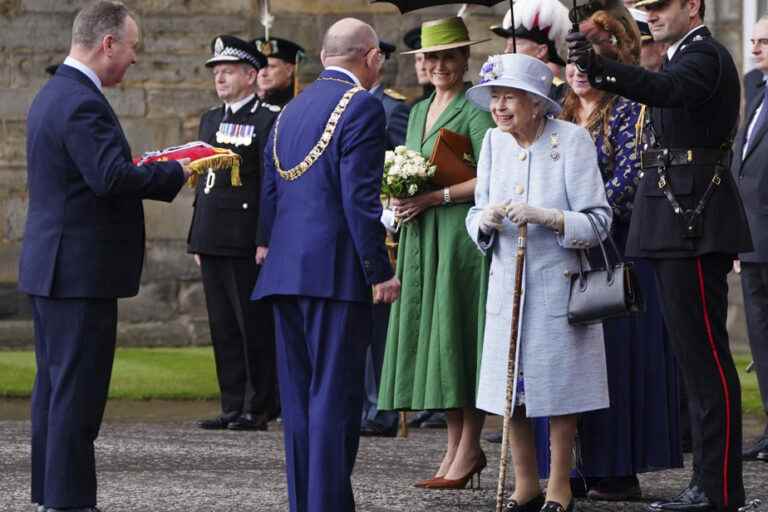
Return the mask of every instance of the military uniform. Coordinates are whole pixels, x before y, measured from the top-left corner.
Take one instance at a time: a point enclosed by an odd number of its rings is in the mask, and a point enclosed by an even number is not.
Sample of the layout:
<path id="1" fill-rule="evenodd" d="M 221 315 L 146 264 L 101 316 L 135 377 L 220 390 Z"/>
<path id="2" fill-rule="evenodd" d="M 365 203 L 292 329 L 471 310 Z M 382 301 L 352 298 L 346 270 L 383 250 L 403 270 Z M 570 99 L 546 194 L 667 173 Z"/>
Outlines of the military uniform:
<path id="1" fill-rule="evenodd" d="M 745 502 L 741 462 L 741 402 L 739 381 L 730 352 L 726 324 L 727 300 L 727 277 L 734 254 L 751 250 L 752 245 L 741 199 L 727 169 L 732 141 L 739 111 L 740 86 L 738 73 L 729 52 L 701 25 L 670 48 L 670 55 L 659 74 L 600 58 L 590 53 L 588 61 L 571 58 L 577 65 L 586 66 L 591 83 L 596 87 L 651 106 L 651 142 L 642 153 L 643 176 L 636 195 L 626 252 L 630 256 L 650 258 L 654 264 L 666 322 L 689 396 L 693 434 L 694 476 L 688 491 L 702 489 L 712 506 L 703 510 L 735 510 Z M 587 55 L 589 44 L 569 37 L 574 54 Z"/>
<path id="2" fill-rule="evenodd" d="M 239 173 L 242 186 L 232 186 L 231 170 L 211 172 L 199 178 L 195 194 L 194 211 L 188 237 L 188 253 L 199 254 L 221 397 L 222 419 L 204 428 L 237 428 L 237 420 L 245 414 L 254 417 L 251 426 L 265 429 L 266 421 L 277 415 L 279 410 L 279 398 L 277 394 L 274 338 L 271 308 L 262 302 L 250 300 L 250 293 L 257 279 L 259 268 L 255 261 L 256 248 L 259 244 L 258 233 L 261 176 L 266 139 L 280 108 L 260 101 L 254 94 L 250 99 L 243 99 L 234 113 L 228 104 L 207 111 L 201 118 L 198 139 L 217 147 L 230 149 L 242 157 Z"/>
<path id="3" fill-rule="evenodd" d="M 280 38 L 273 38 L 260 37 L 253 40 L 252 42 L 261 53 L 268 58 L 274 58 L 282 60 L 294 66 L 293 76 L 294 80 L 285 87 L 277 89 L 268 90 L 262 95 L 262 99 L 268 103 L 282 107 L 292 100 L 296 93 L 295 77 L 298 72 L 298 68 L 300 63 L 304 57 L 305 51 L 302 47 L 292 41 Z"/>

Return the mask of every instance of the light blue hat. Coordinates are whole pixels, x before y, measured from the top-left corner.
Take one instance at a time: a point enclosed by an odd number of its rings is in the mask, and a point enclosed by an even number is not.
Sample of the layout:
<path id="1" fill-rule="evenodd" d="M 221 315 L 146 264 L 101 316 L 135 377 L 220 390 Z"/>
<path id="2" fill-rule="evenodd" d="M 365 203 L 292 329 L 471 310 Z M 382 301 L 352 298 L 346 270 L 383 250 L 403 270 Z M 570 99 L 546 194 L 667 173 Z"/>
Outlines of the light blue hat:
<path id="1" fill-rule="evenodd" d="M 469 89 L 466 94 L 467 99 L 480 108 L 486 111 L 490 111 L 491 87 L 508 87 L 528 92 L 543 98 L 547 114 L 558 114 L 561 110 L 560 105 L 548 97 L 552 86 L 553 74 L 546 64 L 535 58 L 522 54 L 504 54 L 489 57 L 480 72 L 481 80 L 479 84 Z"/>

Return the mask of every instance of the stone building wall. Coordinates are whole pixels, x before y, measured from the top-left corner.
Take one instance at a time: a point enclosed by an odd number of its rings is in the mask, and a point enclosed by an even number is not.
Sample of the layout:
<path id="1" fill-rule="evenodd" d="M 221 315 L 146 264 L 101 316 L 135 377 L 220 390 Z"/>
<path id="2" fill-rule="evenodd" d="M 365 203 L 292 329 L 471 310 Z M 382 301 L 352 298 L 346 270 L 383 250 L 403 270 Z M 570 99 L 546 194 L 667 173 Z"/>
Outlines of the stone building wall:
<path id="1" fill-rule="evenodd" d="M 217 103 L 205 63 L 211 39 L 224 33 L 250 38 L 262 35 L 258 0 L 127 0 L 128 5 L 138 14 L 143 43 L 136 65 L 129 69 L 124 83 L 106 94 L 117 113 L 135 153 L 195 140 L 200 114 Z M 27 201 L 25 186 L 25 114 L 34 95 L 47 78 L 43 68 L 62 61 L 68 49 L 72 21 L 77 10 L 86 3 L 81 0 L 0 0 L 0 347 L 31 346 L 33 337 L 27 300 L 15 292 L 19 252 L 24 233 Z M 192 193 L 187 189 L 171 204 L 146 201 L 147 249 L 140 296 L 120 302 L 120 344 L 164 345 L 208 344 L 207 320 L 198 269 L 184 247 L 191 213 Z M 369 6 L 366 0 L 281 0 L 271 4 L 276 20 L 271 34 L 295 40 L 307 49 L 309 58 L 299 72 L 305 84 L 320 71 L 319 44 L 325 28 L 344 16 L 354 16 L 371 23 L 383 39 L 401 45 L 403 33 L 425 20 L 455 14 L 459 5 L 427 9 L 403 17 L 390 5 Z M 500 51 L 504 43 L 486 30 L 489 25 L 499 22 L 506 8 L 506 2 L 494 8 L 474 8 L 467 20 L 473 38 L 495 38 L 475 47 L 468 77 L 474 78 L 486 55 Z M 740 0 L 718 1 L 710 16 L 723 20 L 716 31 L 741 56 Z M 387 61 L 385 83 L 411 94 L 417 93 L 411 58 L 406 56 Z"/>

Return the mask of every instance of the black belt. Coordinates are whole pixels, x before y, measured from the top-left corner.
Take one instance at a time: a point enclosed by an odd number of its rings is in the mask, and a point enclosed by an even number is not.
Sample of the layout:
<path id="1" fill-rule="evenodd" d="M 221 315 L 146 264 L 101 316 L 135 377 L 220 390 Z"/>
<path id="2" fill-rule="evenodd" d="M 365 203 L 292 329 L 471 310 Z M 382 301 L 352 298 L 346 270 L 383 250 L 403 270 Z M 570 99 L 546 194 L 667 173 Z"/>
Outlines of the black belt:
<path id="1" fill-rule="evenodd" d="M 646 169 L 653 168 L 691 165 L 712 166 L 720 164 L 723 158 L 728 153 L 721 149 L 707 148 L 673 149 L 666 148 L 662 149 L 648 149 L 641 153 L 641 168 Z"/>
<path id="2" fill-rule="evenodd" d="M 719 149 L 706 148 L 682 150 L 664 148 L 644 151 L 641 157 L 641 165 L 643 169 L 655 168 L 658 175 L 658 186 L 672 207 L 675 214 L 682 217 L 685 225 L 684 238 L 698 238 L 702 236 L 702 215 L 706 206 L 716 189 L 720 185 L 728 165 L 730 152 Z M 687 209 L 682 206 L 675 196 L 670 185 L 670 179 L 666 171 L 670 167 L 684 165 L 701 165 L 714 167 L 713 177 L 701 198 L 693 209 Z"/>

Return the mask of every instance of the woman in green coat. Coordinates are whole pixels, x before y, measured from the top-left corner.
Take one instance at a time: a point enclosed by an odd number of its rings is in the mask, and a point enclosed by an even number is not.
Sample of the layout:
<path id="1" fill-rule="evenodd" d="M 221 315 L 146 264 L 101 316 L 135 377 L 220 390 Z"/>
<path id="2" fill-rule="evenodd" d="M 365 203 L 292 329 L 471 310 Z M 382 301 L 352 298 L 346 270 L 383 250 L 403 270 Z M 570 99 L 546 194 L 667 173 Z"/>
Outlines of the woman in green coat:
<path id="1" fill-rule="evenodd" d="M 402 226 L 398 256 L 397 275 L 402 283 L 401 299 L 392 306 L 379 397 L 379 410 L 408 410 L 447 409 L 448 441 L 445 455 L 433 478 L 416 483 L 418 487 L 441 488 L 462 488 L 485 467 L 486 461 L 479 442 L 484 416 L 475 406 L 476 378 L 482 340 L 487 263 L 474 247 L 464 228 L 464 220 L 474 198 L 475 178 L 446 188 L 428 191 L 411 198 L 393 201 L 393 209 Z M 485 132 L 494 125 L 489 114 L 476 108 L 465 99 L 466 85 L 463 79 L 468 67 L 469 46 L 483 41 L 471 42 L 467 29 L 460 17 L 423 23 L 422 28 L 422 48 L 418 51 L 425 54 L 427 70 L 435 91 L 430 97 L 416 104 L 411 111 L 406 140 L 408 148 L 418 151 L 426 158 L 430 157 L 440 129 L 445 128 L 471 139 L 475 162 L 479 154 Z"/>

